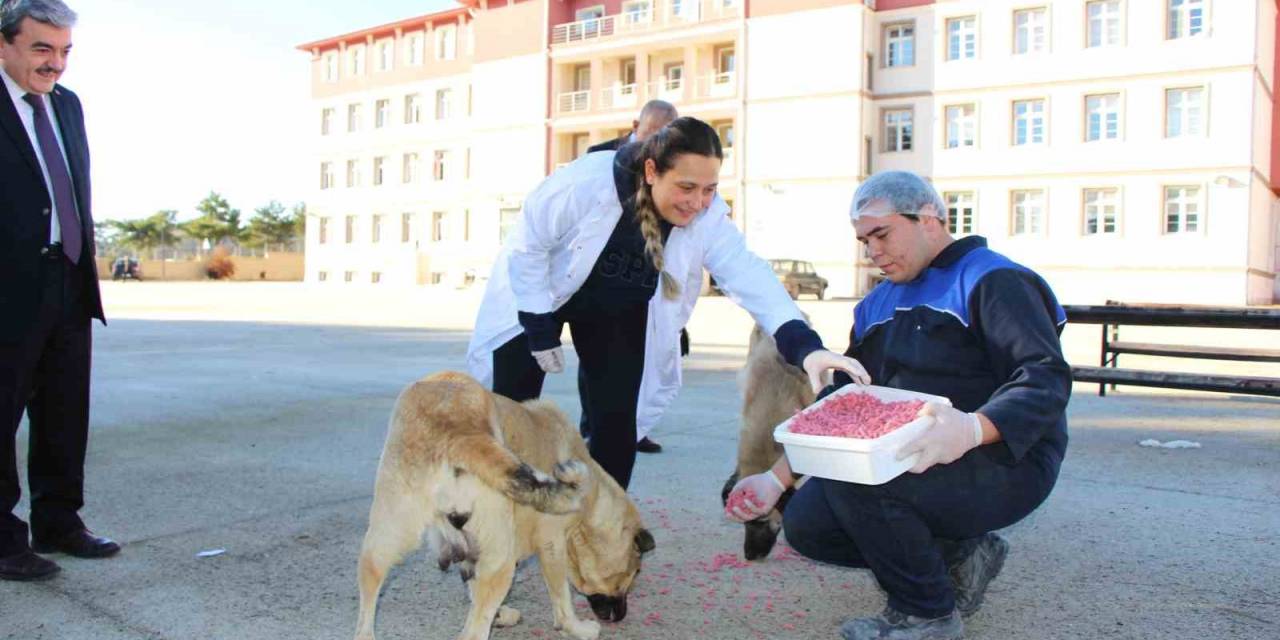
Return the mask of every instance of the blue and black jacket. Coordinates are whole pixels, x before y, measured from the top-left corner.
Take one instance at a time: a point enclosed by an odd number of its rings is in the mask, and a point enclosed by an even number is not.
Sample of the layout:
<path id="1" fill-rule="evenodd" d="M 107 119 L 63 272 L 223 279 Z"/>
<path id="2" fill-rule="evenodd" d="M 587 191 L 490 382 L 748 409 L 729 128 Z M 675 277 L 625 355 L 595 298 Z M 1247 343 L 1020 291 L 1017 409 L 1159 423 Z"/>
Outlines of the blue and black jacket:
<path id="1" fill-rule="evenodd" d="M 949 397 L 957 409 L 985 414 L 999 430 L 1004 441 L 978 448 L 1001 464 L 1017 464 L 1029 455 L 1056 470 L 1065 453 L 1068 438 L 1065 411 L 1071 389 L 1071 372 L 1063 357 L 1059 337 L 1067 317 L 1046 282 L 1030 270 L 987 248 L 986 239 L 972 235 L 948 245 L 918 278 L 902 285 L 884 281 L 857 305 L 847 355 L 856 359 L 868 370 L 874 384 Z M 837 386 L 851 382 L 847 375 L 837 374 Z"/>

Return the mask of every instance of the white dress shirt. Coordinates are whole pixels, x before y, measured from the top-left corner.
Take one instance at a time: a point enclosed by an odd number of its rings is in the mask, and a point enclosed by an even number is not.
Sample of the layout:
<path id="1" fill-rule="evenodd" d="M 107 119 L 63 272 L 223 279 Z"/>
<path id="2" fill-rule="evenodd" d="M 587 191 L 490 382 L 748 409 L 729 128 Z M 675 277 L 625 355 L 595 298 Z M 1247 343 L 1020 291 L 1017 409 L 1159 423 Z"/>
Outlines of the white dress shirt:
<path id="1" fill-rule="evenodd" d="M 24 98 L 26 92 L 0 67 L 0 73 L 15 108 L 24 126 L 50 195 L 50 243 L 61 242 L 61 232 L 56 202 L 53 196 L 50 177 L 36 134 L 34 118 L 34 109 Z M 52 128 L 65 164 L 70 172 L 70 164 L 67 159 L 65 148 L 56 114 L 47 95 L 40 95 L 50 119 Z M 74 189 L 71 197 L 75 198 Z"/>

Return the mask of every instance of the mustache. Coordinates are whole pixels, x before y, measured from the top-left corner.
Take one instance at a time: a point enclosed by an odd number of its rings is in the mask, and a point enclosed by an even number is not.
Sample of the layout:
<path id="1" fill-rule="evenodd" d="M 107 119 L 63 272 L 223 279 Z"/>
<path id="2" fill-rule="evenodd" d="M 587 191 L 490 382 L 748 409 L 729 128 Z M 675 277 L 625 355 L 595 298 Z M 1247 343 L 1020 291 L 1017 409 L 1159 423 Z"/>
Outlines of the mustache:
<path id="1" fill-rule="evenodd" d="M 37 73 L 61 73 L 65 70 L 62 68 L 47 66 L 42 66 L 36 69 Z"/>

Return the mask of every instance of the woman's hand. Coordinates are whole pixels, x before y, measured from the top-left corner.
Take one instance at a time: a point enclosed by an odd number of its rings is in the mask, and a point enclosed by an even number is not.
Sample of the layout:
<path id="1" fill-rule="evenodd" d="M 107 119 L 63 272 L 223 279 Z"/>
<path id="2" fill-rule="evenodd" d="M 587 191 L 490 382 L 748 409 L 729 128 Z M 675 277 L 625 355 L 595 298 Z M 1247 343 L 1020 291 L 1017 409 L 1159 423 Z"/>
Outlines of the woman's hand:
<path id="1" fill-rule="evenodd" d="M 808 375 L 814 394 L 819 393 L 828 383 L 828 370 L 837 369 L 845 372 L 852 378 L 855 383 L 866 385 L 871 383 L 871 378 L 865 369 L 857 360 L 824 349 L 811 352 L 803 360 L 802 367 Z"/>

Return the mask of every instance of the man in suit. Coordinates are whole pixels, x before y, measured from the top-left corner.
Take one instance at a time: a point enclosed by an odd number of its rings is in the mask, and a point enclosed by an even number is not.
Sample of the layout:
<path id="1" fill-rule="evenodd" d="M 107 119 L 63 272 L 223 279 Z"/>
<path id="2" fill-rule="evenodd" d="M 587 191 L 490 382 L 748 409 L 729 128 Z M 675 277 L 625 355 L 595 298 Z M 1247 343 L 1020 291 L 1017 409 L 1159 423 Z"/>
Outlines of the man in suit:
<path id="1" fill-rule="evenodd" d="M 631 142 L 643 141 L 662 128 L 679 117 L 677 110 L 671 103 L 660 100 L 650 100 L 643 107 L 637 119 L 633 121 L 632 131 L 628 134 L 611 140 L 594 145 L 588 148 L 587 153 L 610 150 L 616 150 L 622 146 Z"/>
<path id="2" fill-rule="evenodd" d="M 629 134 L 589 147 L 587 152 L 614 151 L 627 144 L 634 142 L 642 142 L 659 130 L 679 117 L 677 110 L 671 103 L 660 100 L 650 100 L 644 105 Z M 585 438 L 590 437 L 591 427 L 586 416 L 586 411 L 588 394 L 587 383 L 583 369 L 579 367 L 578 385 L 580 400 L 583 409 L 580 421 L 580 433 Z M 637 444 L 637 451 L 644 453 L 658 453 L 662 451 L 661 445 L 646 435 Z M 688 333 L 683 327 L 680 336 L 682 356 L 687 355 L 689 351 Z"/>
<path id="3" fill-rule="evenodd" d="M 53 576 L 60 567 L 37 553 L 62 553 L 85 558 L 111 557 L 121 549 L 114 541 L 91 534 L 77 514 L 83 503 L 84 463 L 89 421 L 91 318 L 104 319 L 98 286 L 91 212 L 89 154 L 79 98 L 56 83 L 66 66 L 76 15 L 60 0 L 3 0 L 0 4 L 0 55 L 5 92 L 0 104 L 0 256 L 0 407 L 0 580 L 36 580 Z M 29 426 L 28 478 L 31 495 L 30 527 L 13 513 L 20 496 L 16 456 L 16 433 L 25 410 Z"/>

